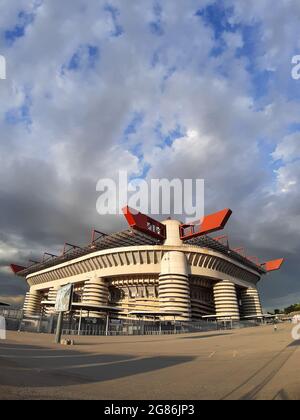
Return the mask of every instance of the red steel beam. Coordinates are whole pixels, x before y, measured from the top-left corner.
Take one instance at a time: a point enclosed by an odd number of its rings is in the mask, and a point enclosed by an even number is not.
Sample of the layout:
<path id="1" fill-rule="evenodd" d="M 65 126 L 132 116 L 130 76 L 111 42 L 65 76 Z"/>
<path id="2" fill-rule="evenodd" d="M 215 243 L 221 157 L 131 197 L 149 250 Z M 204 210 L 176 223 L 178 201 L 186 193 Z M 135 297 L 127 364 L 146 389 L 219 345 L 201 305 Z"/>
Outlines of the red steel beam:
<path id="1" fill-rule="evenodd" d="M 282 266 L 284 262 L 284 258 L 282 258 L 280 259 L 273 260 L 263 263 L 262 266 L 264 267 L 267 272 L 270 272 L 279 270 Z"/>
<path id="2" fill-rule="evenodd" d="M 242 247 L 237 248 L 233 249 L 233 251 L 245 257 L 246 257 L 246 253 L 244 248 Z"/>
<path id="3" fill-rule="evenodd" d="M 43 260 L 42 261 L 44 262 L 54 258 L 56 258 L 59 256 L 46 252 L 45 252 L 43 256 Z"/>
<path id="4" fill-rule="evenodd" d="M 142 232 L 156 239 L 163 241 L 166 239 L 166 228 L 163 224 L 156 220 L 133 209 L 132 210 L 129 206 L 125 206 L 122 210 L 126 219 L 128 223 L 131 228 Z"/>
<path id="5" fill-rule="evenodd" d="M 219 242 L 224 245 L 224 241 L 225 243 L 225 244 L 228 248 L 229 246 L 229 240 L 228 235 L 223 235 L 221 236 L 216 237 L 212 238 L 216 241 Z"/>
<path id="6" fill-rule="evenodd" d="M 180 226 L 180 235 L 182 240 L 187 240 L 208 234 L 217 231 L 224 229 L 229 219 L 232 214 L 232 210 L 228 209 L 224 209 L 216 213 L 211 214 L 203 217 L 203 219 L 190 224 L 184 224 Z"/>
<path id="7" fill-rule="evenodd" d="M 92 231 L 92 235 L 91 244 L 89 245 L 94 245 L 96 241 L 97 242 L 100 239 L 108 235 L 104 233 L 95 229 L 93 229 Z"/>
<path id="8" fill-rule="evenodd" d="M 258 257 L 256 256 L 247 256 L 246 258 L 250 261 L 251 261 L 257 265 L 258 266 L 260 266 L 260 262 Z"/>
<path id="9" fill-rule="evenodd" d="M 31 263 L 33 265 L 39 264 L 41 262 L 34 260 L 30 260 L 32 259 L 28 260 L 30 264 Z"/>
<path id="10" fill-rule="evenodd" d="M 12 271 L 15 275 L 20 272 L 26 269 L 27 267 L 20 266 L 15 264 L 10 264 L 10 267 Z"/>
<path id="11" fill-rule="evenodd" d="M 71 244 L 66 242 L 64 245 L 63 252 L 62 251 L 62 256 L 64 256 L 69 252 L 76 249 L 80 249 L 80 247 L 76 245 Z"/>

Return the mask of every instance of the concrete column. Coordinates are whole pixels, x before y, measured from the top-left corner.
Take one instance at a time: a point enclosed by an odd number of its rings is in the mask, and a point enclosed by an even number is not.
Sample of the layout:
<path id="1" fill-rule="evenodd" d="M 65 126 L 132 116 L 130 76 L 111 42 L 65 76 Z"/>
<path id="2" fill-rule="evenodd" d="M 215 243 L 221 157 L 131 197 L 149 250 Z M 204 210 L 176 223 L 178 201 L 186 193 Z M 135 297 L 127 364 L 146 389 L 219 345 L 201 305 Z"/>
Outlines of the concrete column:
<path id="1" fill-rule="evenodd" d="M 263 313 L 259 294 L 258 290 L 255 288 L 247 288 L 249 289 L 244 289 L 241 294 L 242 304 L 242 314 L 244 317 L 248 317 L 252 316 L 257 317 L 262 316 Z"/>
<path id="2" fill-rule="evenodd" d="M 175 251 L 165 253 L 161 263 L 161 272 L 159 276 L 159 295 L 160 311 L 167 311 L 178 312 L 182 314 L 181 316 L 176 316 L 176 319 L 180 321 L 191 321 L 191 310 L 190 287 L 189 282 L 187 261 L 184 253 Z M 166 316 L 165 319 L 170 320 L 174 319 L 174 316 Z"/>
<path id="3" fill-rule="evenodd" d="M 225 280 L 216 284 L 214 287 L 214 295 L 216 314 L 218 319 L 227 318 L 225 317 L 230 317 L 234 320 L 239 320 L 240 318 L 238 302 L 236 288 L 234 283 Z"/>
<path id="4" fill-rule="evenodd" d="M 96 278 L 96 277 L 87 281 L 84 286 L 82 302 L 85 304 L 98 305 L 99 307 L 103 306 L 107 306 L 108 304 L 109 297 L 108 284 L 106 280 L 102 278 Z M 103 313 L 99 312 L 90 312 L 90 317 L 103 317 Z"/>
<path id="5" fill-rule="evenodd" d="M 164 245 L 169 246 L 167 245 L 174 246 L 180 246 L 184 243 L 183 242 L 180 237 L 180 223 L 179 221 L 170 219 L 163 222 L 162 222 L 166 227 L 166 239 L 164 243 Z"/>
<path id="6" fill-rule="evenodd" d="M 25 299 L 23 308 L 24 314 L 25 316 L 29 316 L 40 315 L 41 313 L 41 303 L 42 297 L 40 293 L 35 291 L 33 291 L 27 293 Z"/>

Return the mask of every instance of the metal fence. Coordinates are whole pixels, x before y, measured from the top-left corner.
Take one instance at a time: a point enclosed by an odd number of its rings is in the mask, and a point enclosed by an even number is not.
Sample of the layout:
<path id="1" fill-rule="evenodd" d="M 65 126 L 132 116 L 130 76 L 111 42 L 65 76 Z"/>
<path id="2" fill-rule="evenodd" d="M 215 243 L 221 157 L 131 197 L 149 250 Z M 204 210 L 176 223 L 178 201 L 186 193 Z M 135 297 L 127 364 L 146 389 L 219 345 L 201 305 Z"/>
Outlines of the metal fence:
<path id="1" fill-rule="evenodd" d="M 105 320 L 100 319 L 86 318 L 80 323 L 78 318 L 67 316 L 63 322 L 63 335 L 70 335 L 95 336 L 102 336 L 106 335 L 113 336 L 140 335 L 162 335 L 179 334 L 199 332 L 205 332 L 236 329 L 254 327 L 260 325 L 257 321 L 226 321 L 220 322 L 206 321 L 188 322 L 168 321 L 134 320 L 129 319 L 117 320 L 111 319 L 107 324 Z M 43 317 L 45 316 L 25 317 L 22 311 L 6 309 L 0 309 L 0 315 L 5 316 L 7 330 L 40 333 L 55 334 L 57 325 L 57 316 Z"/>
<path id="2" fill-rule="evenodd" d="M 4 308 L 0 308 L 0 315 L 8 319 L 22 319 L 23 315 L 23 314 L 22 310 L 17 310 Z"/>

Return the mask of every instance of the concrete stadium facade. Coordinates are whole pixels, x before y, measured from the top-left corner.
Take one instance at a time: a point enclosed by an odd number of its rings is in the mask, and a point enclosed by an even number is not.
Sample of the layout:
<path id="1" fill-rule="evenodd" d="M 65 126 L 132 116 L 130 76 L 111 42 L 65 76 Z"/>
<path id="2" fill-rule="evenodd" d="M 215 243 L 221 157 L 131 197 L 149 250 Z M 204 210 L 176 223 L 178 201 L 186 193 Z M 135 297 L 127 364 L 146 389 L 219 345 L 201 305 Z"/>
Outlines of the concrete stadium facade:
<path id="1" fill-rule="evenodd" d="M 176 220 L 167 220 L 161 223 L 165 229 L 165 240 L 135 244 L 134 239 L 137 232 L 133 230 L 126 232 L 133 243 L 125 246 L 112 246 L 105 249 L 90 249 L 88 253 L 70 259 L 41 269 L 34 268 L 28 275 L 28 270 L 18 270 L 20 275 L 25 276 L 29 286 L 24 305 L 24 313 L 29 316 L 41 314 L 48 315 L 53 314 L 57 292 L 60 287 L 70 283 L 74 284 L 74 312 L 83 311 L 88 317 L 103 318 L 109 310 L 118 319 L 130 318 L 135 319 L 142 316 L 164 320 L 195 321 L 211 316 L 221 320 L 226 319 L 238 320 L 244 318 L 261 317 L 263 313 L 257 286 L 263 275 L 272 270 L 239 256 L 229 248 L 218 250 L 218 246 L 211 247 L 201 243 L 190 243 L 183 240 L 180 234 L 180 222 Z M 139 238 L 148 236 L 140 233 Z M 218 242 L 210 238 L 213 244 Z"/>

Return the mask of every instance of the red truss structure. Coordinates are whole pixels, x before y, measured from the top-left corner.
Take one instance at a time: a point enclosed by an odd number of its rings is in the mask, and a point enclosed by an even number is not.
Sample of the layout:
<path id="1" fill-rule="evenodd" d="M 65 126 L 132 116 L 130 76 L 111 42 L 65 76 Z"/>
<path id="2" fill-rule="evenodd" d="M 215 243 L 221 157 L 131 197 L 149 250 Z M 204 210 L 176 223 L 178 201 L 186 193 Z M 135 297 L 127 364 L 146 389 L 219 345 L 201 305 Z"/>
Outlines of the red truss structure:
<path id="1" fill-rule="evenodd" d="M 133 229 L 138 230 L 153 237 L 154 238 L 163 241 L 166 239 L 166 226 L 161 223 L 153 219 L 152 218 L 126 206 L 123 210 L 124 215 L 129 225 Z"/>
<path id="2" fill-rule="evenodd" d="M 247 256 L 247 259 L 254 262 L 258 267 L 260 264 L 259 258 L 256 256 Z"/>
<path id="3" fill-rule="evenodd" d="M 270 272 L 279 270 L 282 266 L 284 262 L 284 258 L 282 258 L 280 259 L 273 260 L 263 263 L 262 266 L 264 267 L 267 272 Z"/>
<path id="4" fill-rule="evenodd" d="M 54 259 L 52 258 L 56 258 L 59 256 L 46 252 L 45 251 L 43 258 L 43 262 L 45 262 Z"/>
<path id="5" fill-rule="evenodd" d="M 239 247 L 234 249 L 233 250 L 233 251 L 245 257 L 246 257 L 246 253 L 244 247 Z"/>
<path id="6" fill-rule="evenodd" d="M 27 267 L 22 266 L 14 264 L 10 264 L 10 267 L 13 273 L 16 275 L 24 270 L 26 270 Z"/>
<path id="7" fill-rule="evenodd" d="M 64 256 L 75 250 L 80 250 L 80 247 L 79 246 L 68 243 L 65 243 L 64 246 L 62 254 Z"/>
<path id="8" fill-rule="evenodd" d="M 108 235 L 95 229 L 93 229 L 92 232 L 91 247 L 95 247 L 96 243 L 100 241 L 102 239 Z"/>
<path id="9" fill-rule="evenodd" d="M 217 231 L 224 229 L 232 213 L 231 209 L 225 209 L 216 213 L 204 216 L 203 219 L 190 224 L 182 224 L 180 227 L 180 235 L 182 240 L 187 240 L 191 239 Z"/>
<path id="10" fill-rule="evenodd" d="M 228 235 L 223 235 L 218 237 L 212 238 L 216 241 L 222 244 L 228 248 L 229 248 L 229 240 Z"/>

